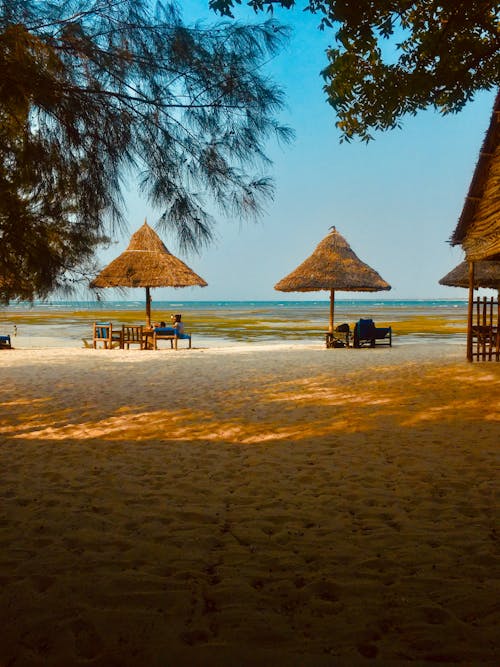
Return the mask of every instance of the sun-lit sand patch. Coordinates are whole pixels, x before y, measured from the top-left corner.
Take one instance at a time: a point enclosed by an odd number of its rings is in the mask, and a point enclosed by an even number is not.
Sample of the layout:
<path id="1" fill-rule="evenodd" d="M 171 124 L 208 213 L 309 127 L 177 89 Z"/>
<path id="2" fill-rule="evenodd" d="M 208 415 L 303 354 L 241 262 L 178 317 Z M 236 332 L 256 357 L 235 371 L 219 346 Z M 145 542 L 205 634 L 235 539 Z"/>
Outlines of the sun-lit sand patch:
<path id="1" fill-rule="evenodd" d="M 277 423 L 260 421 L 256 423 L 240 420 L 236 422 L 225 421 L 209 412 L 172 411 L 154 411 L 143 413 L 134 412 L 128 407 L 121 409 L 122 414 L 95 422 L 90 419 L 76 423 L 62 423 L 61 411 L 47 415 L 34 415 L 30 422 L 21 430 L 16 426 L 0 428 L 0 433 L 9 434 L 18 439 L 39 440 L 65 440 L 69 439 L 114 441 L 126 439 L 135 442 L 141 442 L 161 438 L 165 441 L 191 441 L 195 440 L 246 443 L 283 440 L 306 435 L 313 437 L 349 427 L 346 420 L 340 420 L 332 423 L 319 423 L 315 420 L 294 429 L 290 426 L 284 427 Z M 304 420 L 308 419 L 305 413 Z"/>
<path id="2" fill-rule="evenodd" d="M 2 401 L 0 404 L 0 407 L 7 409 L 9 409 L 21 406 L 29 406 L 31 410 L 36 403 L 41 403 L 45 402 L 49 400 L 48 398 L 42 399 L 44 398 L 35 399 L 17 398 L 15 399 Z"/>
<path id="3" fill-rule="evenodd" d="M 419 664 L 495 665 L 498 655 L 498 520 L 499 364 L 466 364 L 463 348 L 415 346 L 399 349 L 344 351 L 254 345 L 232 349 L 192 350 L 182 354 L 79 350 L 16 350 L 0 358 L 0 543 L 0 665 L 111 665 L 245 666 L 276 664 L 296 667 Z"/>

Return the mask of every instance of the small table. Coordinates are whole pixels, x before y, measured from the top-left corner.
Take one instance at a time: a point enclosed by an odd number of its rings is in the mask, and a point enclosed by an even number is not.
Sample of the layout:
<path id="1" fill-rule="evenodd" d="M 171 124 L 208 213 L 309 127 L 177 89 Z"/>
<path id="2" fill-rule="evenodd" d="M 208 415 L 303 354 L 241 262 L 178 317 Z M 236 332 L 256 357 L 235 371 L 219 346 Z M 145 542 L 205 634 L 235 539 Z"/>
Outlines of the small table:
<path id="1" fill-rule="evenodd" d="M 151 350 L 154 349 L 153 341 L 154 337 L 154 332 L 151 328 L 151 330 L 143 330 L 142 336 L 143 340 L 143 349 L 147 350 Z"/>

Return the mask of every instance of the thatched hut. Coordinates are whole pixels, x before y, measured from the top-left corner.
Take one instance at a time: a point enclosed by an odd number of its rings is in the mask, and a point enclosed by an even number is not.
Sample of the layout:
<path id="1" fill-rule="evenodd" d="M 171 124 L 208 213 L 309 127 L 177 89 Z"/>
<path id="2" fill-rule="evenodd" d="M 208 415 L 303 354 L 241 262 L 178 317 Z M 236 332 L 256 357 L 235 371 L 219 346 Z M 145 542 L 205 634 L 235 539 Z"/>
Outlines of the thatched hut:
<path id="1" fill-rule="evenodd" d="M 147 326 L 151 327 L 151 300 L 150 289 L 156 287 L 168 287 L 207 286 L 206 281 L 199 276 L 182 261 L 170 253 L 157 234 L 145 221 L 141 228 L 133 234 L 127 249 L 102 270 L 90 284 L 90 288 L 131 287 L 143 287 L 146 291 L 146 314 Z"/>
<path id="2" fill-rule="evenodd" d="M 332 336 L 334 329 L 334 313 L 335 291 L 353 291 L 372 292 L 391 289 L 390 285 L 373 269 L 358 258 L 345 239 L 333 226 L 330 232 L 318 245 L 312 254 L 293 271 L 274 286 L 276 290 L 287 292 L 303 292 L 325 290 L 330 290 L 330 307 L 329 332 Z"/>
<path id="3" fill-rule="evenodd" d="M 490 121 L 459 221 L 451 239 L 451 245 L 462 245 L 468 262 L 469 288 L 467 350 L 467 359 L 472 362 L 473 354 L 473 334 L 485 327 L 491 330 L 488 358 L 500 359 L 500 334 L 498 333 L 500 316 L 500 303 L 491 301 L 489 308 L 488 324 L 486 324 L 486 316 L 482 316 L 481 322 L 479 313 L 487 311 L 477 307 L 477 322 L 473 323 L 474 311 L 474 294 L 476 262 L 483 260 L 500 260 L 500 89 L 496 97 Z M 483 351 L 481 358 L 486 356 Z"/>
<path id="4" fill-rule="evenodd" d="M 467 261 L 472 262 L 485 259 L 500 260 L 500 90 L 496 97 L 490 123 L 480 151 L 478 160 L 458 223 L 451 239 L 451 245 L 463 245 Z"/>

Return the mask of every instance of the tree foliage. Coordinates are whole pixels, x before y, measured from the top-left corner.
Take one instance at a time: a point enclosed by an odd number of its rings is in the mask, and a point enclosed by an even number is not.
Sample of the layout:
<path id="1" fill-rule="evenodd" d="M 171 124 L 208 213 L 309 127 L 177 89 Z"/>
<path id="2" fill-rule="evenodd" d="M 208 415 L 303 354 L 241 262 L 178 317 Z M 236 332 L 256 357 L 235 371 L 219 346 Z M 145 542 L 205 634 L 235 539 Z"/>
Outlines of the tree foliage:
<path id="1" fill-rule="evenodd" d="M 182 247 L 195 250 L 212 239 L 213 221 L 207 212 L 207 197 L 228 213 L 240 216 L 257 214 L 264 201 L 272 194 L 272 183 L 261 171 L 268 162 L 263 148 L 270 136 L 287 141 L 291 133 L 275 119 L 283 101 L 281 91 L 261 73 L 261 64 L 280 48 L 287 31 L 272 20 L 249 27 L 232 22 L 186 27 L 174 3 L 158 4 L 143 0 L 57 0 L 49 3 L 30 0 L 11 0 L 0 4 L 0 298 L 4 303 L 15 298 L 31 299 L 48 295 L 54 288 L 68 287 L 79 271 L 88 271 L 97 246 L 106 240 L 106 220 L 119 225 L 123 220 L 123 191 L 127 181 L 137 177 L 147 198 L 163 211 L 161 221 L 175 230 Z"/>
<path id="2" fill-rule="evenodd" d="M 395 128 L 404 114 L 414 114 L 427 107 L 434 107 L 444 114 L 458 112 L 480 90 L 487 90 L 500 85 L 500 53 L 499 0 L 333 0 L 251 0 L 247 3 L 257 11 L 300 6 L 320 17 L 319 28 L 334 30 L 336 46 L 327 49 L 328 64 L 322 72 L 328 101 L 337 112 L 339 126 L 345 139 L 357 137 L 368 141 L 372 129 L 383 130 Z M 233 8 L 242 0 L 209 0 L 210 7 L 224 16 L 232 16 Z"/>

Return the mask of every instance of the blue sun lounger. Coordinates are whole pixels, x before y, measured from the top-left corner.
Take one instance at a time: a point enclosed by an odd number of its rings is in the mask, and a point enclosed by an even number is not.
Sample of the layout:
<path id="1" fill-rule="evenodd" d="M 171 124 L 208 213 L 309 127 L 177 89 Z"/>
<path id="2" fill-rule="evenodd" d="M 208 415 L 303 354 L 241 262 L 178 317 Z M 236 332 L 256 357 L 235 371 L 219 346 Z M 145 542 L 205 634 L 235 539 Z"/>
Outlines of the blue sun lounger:
<path id="1" fill-rule="evenodd" d="M 11 344 L 11 340 L 10 335 L 0 335 L 0 349 L 9 349 L 12 347 Z"/>
<path id="2" fill-rule="evenodd" d="M 372 319 L 360 319 L 356 324 L 354 330 L 354 347 L 358 348 L 364 346 L 368 346 L 373 347 L 377 344 L 387 345 L 392 346 L 392 327 L 376 327 Z"/>

